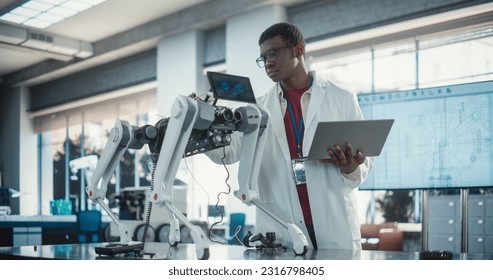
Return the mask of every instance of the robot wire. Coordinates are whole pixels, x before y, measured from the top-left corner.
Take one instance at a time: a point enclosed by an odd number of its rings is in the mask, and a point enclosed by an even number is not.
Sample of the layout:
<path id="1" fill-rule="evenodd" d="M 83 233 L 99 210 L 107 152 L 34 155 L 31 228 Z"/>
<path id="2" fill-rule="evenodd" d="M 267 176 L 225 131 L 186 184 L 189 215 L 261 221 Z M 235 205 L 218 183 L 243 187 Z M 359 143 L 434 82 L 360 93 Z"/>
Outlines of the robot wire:
<path id="1" fill-rule="evenodd" d="M 147 236 L 148 229 L 150 224 L 150 220 L 152 208 L 152 202 L 149 201 L 147 205 L 147 210 L 144 229 L 142 240 L 142 242 L 145 244 Z M 152 160 L 152 164 L 151 181 L 151 187 L 150 191 L 152 192 L 153 191 L 155 170 L 157 162 L 158 157 L 155 153 L 151 156 Z"/>
<path id="2" fill-rule="evenodd" d="M 215 205 L 216 209 L 220 212 L 220 216 L 219 220 L 215 222 L 210 226 L 209 231 L 209 240 L 216 243 L 223 244 L 227 243 L 227 241 L 223 241 L 213 240 L 211 236 L 211 235 L 215 235 L 212 232 L 213 227 L 217 225 L 222 223 L 224 218 L 224 213 L 218 206 L 220 202 L 220 198 L 221 194 L 225 194 L 226 195 L 230 194 L 231 190 L 231 187 L 228 182 L 230 177 L 230 173 L 225 163 L 226 153 L 225 147 L 223 147 L 223 156 L 221 159 L 221 161 L 226 171 L 227 175 L 225 181 L 224 181 L 227 187 L 227 191 L 219 192 L 217 195 L 217 200 Z"/>
<path id="3" fill-rule="evenodd" d="M 207 198 L 207 205 L 210 205 L 210 196 L 206 189 L 203 187 L 201 183 L 197 180 L 192 171 L 188 165 L 186 158 L 184 158 L 185 165 L 188 171 L 195 183 L 199 184 L 198 185 L 202 190 L 205 194 Z M 213 226 L 209 227 L 209 232 L 208 237 L 211 242 L 215 242 L 217 243 L 224 244 L 223 242 L 215 240 L 212 239 L 212 237 L 219 239 L 221 238 L 217 236 L 212 232 L 212 227 Z M 207 219 L 207 225 L 210 225 L 210 221 L 208 216 Z"/>

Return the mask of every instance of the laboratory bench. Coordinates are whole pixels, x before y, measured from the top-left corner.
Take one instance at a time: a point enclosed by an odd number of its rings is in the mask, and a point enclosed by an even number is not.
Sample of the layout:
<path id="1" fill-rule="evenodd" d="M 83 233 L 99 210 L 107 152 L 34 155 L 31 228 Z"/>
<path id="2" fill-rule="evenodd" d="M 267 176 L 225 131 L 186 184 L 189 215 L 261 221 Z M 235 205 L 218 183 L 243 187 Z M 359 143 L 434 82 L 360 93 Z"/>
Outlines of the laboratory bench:
<path id="1" fill-rule="evenodd" d="M 141 254 L 137 255 L 133 253 L 112 256 L 98 255 L 95 251 L 95 247 L 99 247 L 107 245 L 111 243 L 102 243 L 70 244 L 48 245 L 37 245 L 13 247 L 0 247 L 0 259 L 43 259 L 66 260 L 131 259 L 196 260 L 195 244 L 179 244 L 173 248 L 166 243 L 156 242 L 147 242 Z M 420 252 L 377 251 L 369 250 L 356 251 L 334 250 L 310 250 L 304 255 L 296 255 L 292 249 L 282 250 L 258 250 L 237 245 L 232 245 L 210 244 L 209 250 L 210 254 L 209 260 L 420 260 Z M 489 260 L 493 259 L 493 254 L 468 253 L 455 253 L 451 256 L 453 260 Z"/>
<path id="2" fill-rule="evenodd" d="M 65 244 L 76 243 L 77 239 L 76 234 L 77 234 L 76 227 L 77 220 L 76 215 L 35 215 L 31 216 L 13 215 L 0 215 L 0 246 L 17 246 L 30 245 L 53 244 Z M 103 217 L 101 228 L 101 236 L 104 236 L 104 228 L 109 224 L 109 218 Z"/>

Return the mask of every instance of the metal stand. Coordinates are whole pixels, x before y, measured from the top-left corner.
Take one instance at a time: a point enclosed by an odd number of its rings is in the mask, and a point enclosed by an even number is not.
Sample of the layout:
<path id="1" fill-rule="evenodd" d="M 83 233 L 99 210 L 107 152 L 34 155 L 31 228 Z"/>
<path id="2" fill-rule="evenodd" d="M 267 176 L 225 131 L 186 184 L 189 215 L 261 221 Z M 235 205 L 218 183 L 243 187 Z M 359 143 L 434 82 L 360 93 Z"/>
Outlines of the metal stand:
<path id="1" fill-rule="evenodd" d="M 469 188 L 461 188 L 460 191 L 461 213 L 460 215 L 461 225 L 461 253 L 468 253 L 468 202 Z M 428 190 L 423 190 L 422 203 L 422 251 L 428 251 Z"/>
<path id="2" fill-rule="evenodd" d="M 421 231 L 422 239 L 422 251 L 428 251 L 428 190 L 423 190 L 422 199 L 422 233 Z"/>
<path id="3" fill-rule="evenodd" d="M 461 217 L 460 215 L 461 223 L 461 253 L 468 253 L 468 201 L 469 189 L 465 188 L 461 188 L 463 189 L 460 189 L 461 211 Z"/>

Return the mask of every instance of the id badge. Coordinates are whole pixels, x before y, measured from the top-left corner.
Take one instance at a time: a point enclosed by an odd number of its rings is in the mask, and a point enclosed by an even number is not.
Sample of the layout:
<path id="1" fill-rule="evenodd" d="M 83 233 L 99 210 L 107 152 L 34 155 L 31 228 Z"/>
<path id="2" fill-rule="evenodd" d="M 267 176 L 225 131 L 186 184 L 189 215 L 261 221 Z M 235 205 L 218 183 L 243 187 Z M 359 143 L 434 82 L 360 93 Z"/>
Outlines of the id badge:
<path id="1" fill-rule="evenodd" d="M 293 159 L 291 160 L 294 177 L 296 185 L 306 184 L 305 166 L 304 164 L 306 159 L 306 158 L 296 158 L 298 159 Z"/>

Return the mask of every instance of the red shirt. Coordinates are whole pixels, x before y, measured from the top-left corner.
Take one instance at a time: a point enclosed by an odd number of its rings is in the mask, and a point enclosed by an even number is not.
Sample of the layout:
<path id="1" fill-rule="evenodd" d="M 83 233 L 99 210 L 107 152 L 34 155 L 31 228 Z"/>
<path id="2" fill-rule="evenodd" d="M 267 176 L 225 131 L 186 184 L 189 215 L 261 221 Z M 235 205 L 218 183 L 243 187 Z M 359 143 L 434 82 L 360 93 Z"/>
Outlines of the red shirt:
<path id="1" fill-rule="evenodd" d="M 284 117 L 284 121 L 287 138 L 291 159 L 299 158 L 297 148 L 298 144 L 302 147 L 304 132 L 304 123 L 300 132 L 300 126 L 302 118 L 301 102 L 300 101 L 302 94 L 309 88 L 301 88 L 303 89 L 288 90 L 284 90 L 284 96 L 289 104 Z M 313 225 L 307 188 L 306 184 L 297 185 L 297 190 L 306 226 L 307 225 Z M 292 111 L 296 124 L 296 128 L 300 133 L 300 143 L 297 142 L 295 126 L 293 124 L 293 118 L 290 112 Z M 288 108 L 291 107 L 291 110 Z"/>

